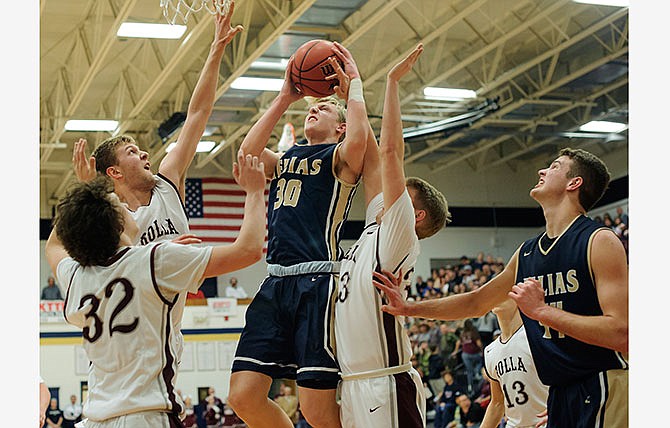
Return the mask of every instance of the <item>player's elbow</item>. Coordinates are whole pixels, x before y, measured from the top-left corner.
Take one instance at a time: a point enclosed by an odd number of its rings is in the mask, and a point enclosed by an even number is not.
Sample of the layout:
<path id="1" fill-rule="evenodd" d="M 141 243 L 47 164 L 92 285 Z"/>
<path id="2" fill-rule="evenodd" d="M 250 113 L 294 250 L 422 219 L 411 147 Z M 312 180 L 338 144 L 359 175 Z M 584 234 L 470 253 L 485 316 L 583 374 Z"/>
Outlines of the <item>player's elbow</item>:
<path id="1" fill-rule="evenodd" d="M 380 144 L 379 149 L 379 154 L 381 159 L 393 159 L 399 157 L 400 149 L 399 145 L 391 143 L 392 144 Z"/>
<path id="2" fill-rule="evenodd" d="M 616 330 L 612 336 L 610 336 L 614 338 L 615 342 L 613 345 L 613 349 L 624 354 L 628 354 L 629 340 L 628 327 L 627 323 L 617 327 Z"/>

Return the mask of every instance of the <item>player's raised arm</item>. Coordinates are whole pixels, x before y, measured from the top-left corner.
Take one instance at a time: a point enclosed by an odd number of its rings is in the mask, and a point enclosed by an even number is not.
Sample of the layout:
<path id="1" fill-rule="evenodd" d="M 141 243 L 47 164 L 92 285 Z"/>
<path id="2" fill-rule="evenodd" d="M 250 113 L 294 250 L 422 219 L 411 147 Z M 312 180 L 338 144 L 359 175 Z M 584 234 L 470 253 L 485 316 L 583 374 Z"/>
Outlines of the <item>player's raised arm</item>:
<path id="1" fill-rule="evenodd" d="M 246 192 L 244 211 L 244 216 L 239 235 L 231 245 L 214 247 L 208 264 L 203 275 L 204 278 L 216 276 L 247 267 L 261 259 L 265 235 L 266 216 L 264 191 L 266 182 L 263 163 L 259 161 L 258 157 L 249 154 L 245 154 L 240 150 L 238 154 L 238 162 L 233 165 L 233 172 L 235 180 Z"/>
<path id="2" fill-rule="evenodd" d="M 272 177 L 279 155 L 266 148 L 266 146 L 275 127 L 283 115 L 288 109 L 292 103 L 304 97 L 295 88 L 291 80 L 289 72 L 291 69 L 293 61 L 293 57 L 291 57 L 287 64 L 283 86 L 278 94 L 261 117 L 251 128 L 245 137 L 240 147 L 244 153 L 259 157 L 260 161 L 264 163 L 266 176 L 268 179 Z"/>
<path id="3" fill-rule="evenodd" d="M 231 27 L 230 23 L 234 10 L 234 0 L 226 15 L 216 14 L 214 18 L 215 22 L 215 35 L 207 58 L 189 103 L 186 120 L 180 133 L 175 148 L 166 155 L 159 167 L 159 172 L 178 185 L 180 195 L 183 201 L 185 195 L 185 179 L 187 170 L 195 155 L 198 144 L 203 134 L 213 108 L 218 80 L 220 64 L 225 48 L 237 33 L 242 31 L 243 27 L 239 25 Z"/>
<path id="4" fill-rule="evenodd" d="M 368 132 L 370 128 L 363 93 L 362 81 L 357 66 L 351 53 L 340 43 L 333 42 L 333 51 L 345 67 L 342 69 L 336 59 L 331 57 L 330 62 L 334 69 L 339 80 L 345 80 L 348 85 L 347 98 L 346 125 L 346 135 L 338 151 L 338 157 L 336 169 L 339 178 L 352 184 L 357 181 L 362 171 L 365 152 L 367 146 Z"/>
<path id="5" fill-rule="evenodd" d="M 409 73 L 423 51 L 423 44 L 419 44 L 410 54 L 388 72 L 382 119 L 379 150 L 380 151 L 382 184 L 384 197 L 384 206 L 388 210 L 406 189 L 406 182 L 404 168 L 404 145 L 399 95 L 399 80 Z"/>
<path id="6" fill-rule="evenodd" d="M 97 174 L 95 157 L 86 154 L 87 140 L 82 138 L 81 138 L 73 144 L 73 167 L 75 175 L 80 182 L 88 182 L 95 178 Z"/>

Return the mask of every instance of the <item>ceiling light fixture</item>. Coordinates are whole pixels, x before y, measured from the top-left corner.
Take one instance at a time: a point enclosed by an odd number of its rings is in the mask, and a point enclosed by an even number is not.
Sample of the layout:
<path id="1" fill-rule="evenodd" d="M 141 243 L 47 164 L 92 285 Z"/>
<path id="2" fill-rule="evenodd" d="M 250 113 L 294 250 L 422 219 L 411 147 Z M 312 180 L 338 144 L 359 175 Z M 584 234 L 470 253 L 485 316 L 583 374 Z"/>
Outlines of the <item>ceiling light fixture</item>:
<path id="1" fill-rule="evenodd" d="M 139 23 L 123 22 L 117 32 L 117 36 L 123 38 L 145 38 L 168 39 L 178 39 L 182 37 L 187 27 L 183 25 L 157 24 L 149 23 Z"/>
<path id="2" fill-rule="evenodd" d="M 451 88 L 431 87 L 427 87 L 423 89 L 424 97 L 428 99 L 443 100 L 459 100 L 476 98 L 476 92 L 472 90 L 467 89 Z"/>
<path id="3" fill-rule="evenodd" d="M 216 145 L 216 142 L 212 141 L 200 141 L 197 146 L 196 152 L 203 153 L 207 153 L 211 151 Z M 176 146 L 176 142 L 172 142 L 165 149 L 166 153 L 169 152 Z"/>
<path id="4" fill-rule="evenodd" d="M 244 90 L 267 91 L 280 91 L 285 79 L 271 78 L 249 77 L 242 76 L 238 78 L 231 84 L 231 88 Z"/>
<path id="5" fill-rule="evenodd" d="M 279 62 L 275 61 L 263 60 L 258 60 L 251 63 L 251 68 L 259 69 L 276 70 L 285 70 L 288 63 L 288 59 L 281 58 Z"/>
<path id="6" fill-rule="evenodd" d="M 609 6 L 620 7 L 629 7 L 630 0 L 572 0 L 578 3 Z"/>
<path id="7" fill-rule="evenodd" d="M 118 126 L 118 121 L 112 120 L 77 120 L 73 119 L 67 121 L 64 127 L 65 131 L 105 131 L 110 132 L 115 130 Z"/>
<path id="8" fill-rule="evenodd" d="M 607 133 L 616 133 L 621 132 L 627 129 L 628 125 L 623 123 L 606 121 L 592 121 L 580 126 L 579 130 L 584 132 Z"/>

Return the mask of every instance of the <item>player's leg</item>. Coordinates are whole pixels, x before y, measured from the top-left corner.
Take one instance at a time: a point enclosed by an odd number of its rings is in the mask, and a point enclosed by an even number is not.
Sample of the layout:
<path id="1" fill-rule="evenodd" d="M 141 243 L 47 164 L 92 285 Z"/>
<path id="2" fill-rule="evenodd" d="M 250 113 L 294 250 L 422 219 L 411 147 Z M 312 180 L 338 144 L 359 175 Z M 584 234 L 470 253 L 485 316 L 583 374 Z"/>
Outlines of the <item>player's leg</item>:
<path id="1" fill-rule="evenodd" d="M 307 388 L 298 386 L 298 393 L 301 411 L 308 423 L 314 428 L 341 428 L 340 415 L 340 410 L 336 400 L 336 389 L 330 389 L 324 390 Z"/>
<path id="2" fill-rule="evenodd" d="M 297 290 L 299 295 L 295 296 L 296 301 L 294 335 L 296 358 L 298 363 L 297 378 L 300 406 L 301 411 L 308 423 L 315 428 L 341 428 L 339 406 L 336 401 L 336 389 L 340 380 L 339 369 L 334 356 L 333 312 L 337 275 L 329 274 L 306 274 L 297 276 Z"/>
<path id="3" fill-rule="evenodd" d="M 267 396 L 272 382 L 272 378 L 264 374 L 250 371 L 240 371 L 232 374 L 230 384 L 230 388 L 228 402 L 237 415 L 250 427 L 257 428 L 293 428 L 293 424 L 283 410 L 272 400 Z"/>
<path id="4" fill-rule="evenodd" d="M 292 428 L 293 424 L 285 413 L 268 395 L 273 378 L 295 378 L 296 365 L 294 359 L 291 320 L 285 317 L 284 302 L 292 300 L 291 296 L 284 296 L 286 292 L 291 290 L 292 285 L 276 277 L 268 277 L 261 286 L 246 311 L 244 328 L 237 347 L 231 371 L 230 387 L 228 400 L 235 413 L 251 428 L 266 427 Z"/>

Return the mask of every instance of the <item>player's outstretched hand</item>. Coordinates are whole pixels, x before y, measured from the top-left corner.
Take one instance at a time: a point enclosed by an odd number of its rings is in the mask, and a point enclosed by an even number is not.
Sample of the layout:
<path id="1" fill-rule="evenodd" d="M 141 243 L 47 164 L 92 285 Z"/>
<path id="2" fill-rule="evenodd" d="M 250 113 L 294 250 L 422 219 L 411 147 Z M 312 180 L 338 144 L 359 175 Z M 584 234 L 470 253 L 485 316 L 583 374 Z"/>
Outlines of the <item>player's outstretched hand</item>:
<path id="1" fill-rule="evenodd" d="M 529 278 L 521 282 L 517 283 L 507 295 L 514 300 L 521 311 L 530 318 L 537 320 L 544 309 L 550 308 L 545 303 L 544 299 L 545 295 L 544 290 L 537 279 Z"/>
<path id="2" fill-rule="evenodd" d="M 423 51 L 423 44 L 419 43 L 412 52 L 390 70 L 387 75 L 388 79 L 391 80 L 398 81 L 408 73 L 409 73 Z"/>
<path id="3" fill-rule="evenodd" d="M 75 175 L 80 182 L 88 182 L 94 179 L 97 173 L 96 170 L 95 158 L 93 156 L 87 157 L 86 152 L 87 140 L 83 138 L 74 143 L 73 156 L 72 160 Z"/>
<path id="4" fill-rule="evenodd" d="M 197 244 L 202 242 L 202 240 L 195 235 L 193 234 L 183 234 L 175 238 L 170 241 L 177 244 L 186 245 L 193 244 Z"/>
<path id="5" fill-rule="evenodd" d="M 234 10 L 235 3 L 233 0 L 230 4 L 228 11 L 225 15 L 217 14 L 215 16 L 215 35 L 214 44 L 221 44 L 225 47 L 233 39 L 235 35 L 243 31 L 245 27 L 239 25 L 232 27 L 230 23 Z"/>
<path id="6" fill-rule="evenodd" d="M 343 64 L 344 66 L 344 71 L 350 79 L 360 78 L 360 74 L 355 61 L 352 54 L 341 44 L 335 41 L 333 43 L 333 51 Z"/>
<path id="7" fill-rule="evenodd" d="M 259 191 L 264 191 L 266 182 L 266 178 L 264 170 L 264 163 L 260 161 L 258 157 L 249 154 L 245 155 L 241 148 L 238 152 L 238 160 L 233 165 L 233 175 L 235 180 L 247 193 L 251 193 Z"/>
<path id="8" fill-rule="evenodd" d="M 383 291 L 387 299 L 387 304 L 382 305 L 382 311 L 395 315 L 408 315 L 408 310 L 410 306 L 410 303 L 406 301 L 400 291 L 402 282 L 402 272 L 399 272 L 397 277 L 393 273 L 382 269 L 382 273 L 374 272 L 373 275 L 373 283 L 379 290 Z"/>

